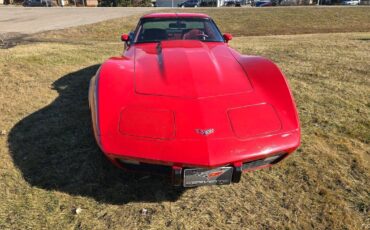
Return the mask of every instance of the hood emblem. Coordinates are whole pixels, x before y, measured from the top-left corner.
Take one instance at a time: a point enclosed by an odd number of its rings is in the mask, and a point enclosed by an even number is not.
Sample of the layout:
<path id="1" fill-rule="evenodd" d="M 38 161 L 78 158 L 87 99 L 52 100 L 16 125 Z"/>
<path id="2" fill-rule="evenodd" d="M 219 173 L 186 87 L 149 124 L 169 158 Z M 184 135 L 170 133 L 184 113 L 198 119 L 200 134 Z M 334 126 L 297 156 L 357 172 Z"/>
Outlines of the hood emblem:
<path id="1" fill-rule="evenodd" d="M 195 132 L 198 134 L 205 136 L 207 136 L 214 133 L 215 130 L 212 128 L 210 129 L 195 129 Z"/>

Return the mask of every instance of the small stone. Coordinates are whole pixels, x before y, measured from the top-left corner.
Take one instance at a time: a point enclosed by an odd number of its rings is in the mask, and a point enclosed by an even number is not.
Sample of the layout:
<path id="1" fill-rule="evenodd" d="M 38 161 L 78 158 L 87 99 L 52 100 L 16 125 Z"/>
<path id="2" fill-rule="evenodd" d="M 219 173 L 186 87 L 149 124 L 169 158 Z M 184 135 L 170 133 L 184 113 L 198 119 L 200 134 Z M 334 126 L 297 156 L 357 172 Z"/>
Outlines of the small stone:
<path id="1" fill-rule="evenodd" d="M 7 133 L 7 131 L 5 130 L 1 130 L 0 135 L 6 135 Z"/>
<path id="2" fill-rule="evenodd" d="M 82 212 L 82 208 L 79 207 L 75 209 L 74 212 L 76 215 L 80 214 Z"/>
<path id="3" fill-rule="evenodd" d="M 144 216 L 146 216 L 148 212 L 149 211 L 145 208 L 144 207 L 141 211 L 141 214 Z"/>

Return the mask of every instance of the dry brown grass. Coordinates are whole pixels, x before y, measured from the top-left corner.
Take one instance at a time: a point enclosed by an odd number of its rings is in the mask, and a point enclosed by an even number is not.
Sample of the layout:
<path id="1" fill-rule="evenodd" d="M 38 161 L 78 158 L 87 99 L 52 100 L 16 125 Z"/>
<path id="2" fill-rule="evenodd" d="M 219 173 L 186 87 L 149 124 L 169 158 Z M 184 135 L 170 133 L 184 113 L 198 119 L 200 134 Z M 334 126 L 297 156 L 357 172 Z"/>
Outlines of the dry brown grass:
<path id="1" fill-rule="evenodd" d="M 191 12 L 206 13 L 212 17 L 223 32 L 227 32 L 237 36 L 246 36 L 296 34 L 329 33 L 352 32 L 366 32 L 370 31 L 370 20 L 369 7 L 340 7 L 330 8 L 324 7 L 320 8 L 314 7 L 301 7 L 291 8 L 287 7 L 285 8 L 249 8 L 219 9 L 184 9 L 166 10 L 166 12 Z M 37 39 L 79 43 L 89 41 L 119 41 L 121 33 L 126 33 L 135 27 L 140 15 L 130 17 L 121 19 L 115 19 L 100 23 L 44 33 L 42 37 L 37 36 Z"/>
<path id="2" fill-rule="evenodd" d="M 369 229 L 370 183 L 370 124 L 370 32 L 367 21 L 359 31 L 368 31 L 363 33 L 327 33 L 310 35 L 258 36 L 241 36 L 234 39 L 230 45 L 245 54 L 263 55 L 275 61 L 280 66 L 290 82 L 299 110 L 302 127 L 302 146 L 297 152 L 277 166 L 244 175 L 241 183 L 230 186 L 201 187 L 180 192 L 171 190 L 165 179 L 160 177 L 126 174 L 110 165 L 101 155 L 94 142 L 91 132 L 87 100 L 88 81 L 100 63 L 110 56 L 120 54 L 122 47 L 115 36 L 137 22 L 130 20 L 127 24 L 117 25 L 117 19 L 109 22 L 38 35 L 32 38 L 41 42 L 26 43 L 0 52 L 0 130 L 6 131 L 0 138 L 0 229 L 162 229 L 167 227 L 173 229 L 282 229 Z M 224 22 L 221 27 L 239 30 L 234 22 Z M 362 8 L 353 8 L 350 14 L 362 13 Z M 284 14 L 294 14 L 295 9 L 284 9 Z M 77 216 L 73 210 L 79 206 L 83 211 Z M 217 21 L 221 11 L 211 12 Z M 147 216 L 139 213 L 144 207 L 148 210 Z M 226 10 L 224 14 L 234 14 L 235 10 Z M 338 22 L 333 28 L 339 27 Z"/>

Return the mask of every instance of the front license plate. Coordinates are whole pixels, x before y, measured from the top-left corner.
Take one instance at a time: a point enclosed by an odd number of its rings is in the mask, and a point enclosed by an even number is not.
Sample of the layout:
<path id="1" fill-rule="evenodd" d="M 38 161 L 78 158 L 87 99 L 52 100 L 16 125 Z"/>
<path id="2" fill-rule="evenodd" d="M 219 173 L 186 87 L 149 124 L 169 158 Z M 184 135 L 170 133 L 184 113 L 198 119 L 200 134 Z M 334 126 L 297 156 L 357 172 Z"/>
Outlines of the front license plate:
<path id="1" fill-rule="evenodd" d="M 184 172 L 184 181 L 183 183 L 184 187 L 194 187 L 204 185 L 219 185 L 230 184 L 231 182 L 233 171 L 233 167 L 218 167 L 220 168 L 209 169 L 203 168 L 185 169 Z"/>

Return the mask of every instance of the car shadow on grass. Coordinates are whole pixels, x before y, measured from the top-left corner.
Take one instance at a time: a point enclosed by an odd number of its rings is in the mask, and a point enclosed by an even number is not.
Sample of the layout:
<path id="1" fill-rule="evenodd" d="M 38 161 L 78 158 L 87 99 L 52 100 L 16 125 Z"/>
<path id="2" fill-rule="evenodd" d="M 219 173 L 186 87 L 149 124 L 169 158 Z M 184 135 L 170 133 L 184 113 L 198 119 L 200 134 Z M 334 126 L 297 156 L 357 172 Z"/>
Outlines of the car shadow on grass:
<path id="1" fill-rule="evenodd" d="M 183 191 L 174 190 L 170 184 L 170 178 L 151 175 L 127 173 L 113 166 L 103 155 L 97 146 L 93 136 L 88 105 L 88 91 L 89 81 L 100 66 L 94 65 L 66 75 L 54 82 L 53 87 L 59 94 L 58 98 L 48 106 L 31 114 L 16 124 L 9 133 L 8 143 L 15 163 L 22 173 L 25 180 L 32 186 L 48 190 L 65 192 L 69 194 L 94 198 L 96 201 L 114 204 L 147 201 L 145 202 L 176 201 Z"/>

